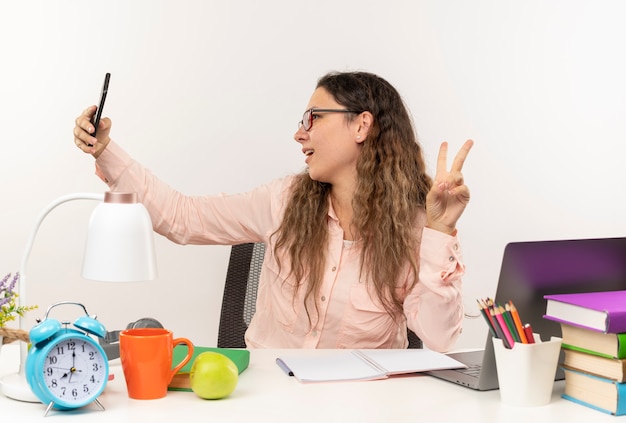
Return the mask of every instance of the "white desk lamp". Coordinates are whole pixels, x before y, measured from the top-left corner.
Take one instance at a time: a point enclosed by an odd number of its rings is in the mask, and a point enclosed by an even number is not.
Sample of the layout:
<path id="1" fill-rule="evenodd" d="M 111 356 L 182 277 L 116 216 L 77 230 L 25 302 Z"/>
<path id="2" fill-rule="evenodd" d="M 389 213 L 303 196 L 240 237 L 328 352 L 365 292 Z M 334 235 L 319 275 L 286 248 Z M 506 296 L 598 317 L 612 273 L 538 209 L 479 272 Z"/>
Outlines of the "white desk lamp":
<path id="1" fill-rule="evenodd" d="M 156 277 L 156 264 L 152 224 L 148 212 L 142 204 L 137 202 L 137 193 L 126 193 L 106 192 L 105 194 L 87 193 L 75 193 L 60 197 L 51 203 L 40 213 L 23 255 L 19 276 L 19 294 L 18 301 L 20 305 L 26 305 L 26 266 L 38 229 L 47 215 L 60 204 L 75 200 L 92 200 L 103 201 L 94 210 L 90 218 L 82 270 L 82 277 L 93 280 L 115 282 L 126 282 L 152 280 Z M 25 342 L 20 342 L 20 365 L 18 373 L 6 376 L 0 380 L 0 389 L 5 396 L 17 400 L 31 402 L 40 402 L 31 390 L 25 378 L 25 363 L 28 350 Z M 24 319 L 20 317 L 19 322 L 20 329 L 24 329 Z"/>

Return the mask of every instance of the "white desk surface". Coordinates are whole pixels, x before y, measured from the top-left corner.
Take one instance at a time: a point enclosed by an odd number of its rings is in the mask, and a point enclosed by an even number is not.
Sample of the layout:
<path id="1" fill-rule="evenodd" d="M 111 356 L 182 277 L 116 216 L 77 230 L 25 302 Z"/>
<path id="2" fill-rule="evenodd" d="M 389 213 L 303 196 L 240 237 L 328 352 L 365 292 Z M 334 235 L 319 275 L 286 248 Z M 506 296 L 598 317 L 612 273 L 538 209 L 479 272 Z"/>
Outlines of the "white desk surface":
<path id="1" fill-rule="evenodd" d="M 74 411 L 51 410 L 45 419 L 51 421 L 65 420 L 97 422 L 197 422 L 201 421 L 222 422 L 251 422 L 258 421 L 287 422 L 464 422 L 478 422 L 529 421 L 534 423 L 562 421 L 573 422 L 605 422 L 626 421 L 626 416 L 617 417 L 602 413 L 560 398 L 564 382 L 556 382 L 550 405 L 538 407 L 516 407 L 500 403 L 499 390 L 479 392 L 425 375 L 414 375 L 374 381 L 304 384 L 285 374 L 274 362 L 283 350 L 252 350 L 249 368 L 241 374 L 237 388 L 230 397 L 220 400 L 203 400 L 191 392 L 169 392 L 165 398 L 156 400 L 134 400 L 128 398 L 123 374 L 118 360 L 111 361 L 111 371 L 116 377 L 109 382 L 99 400 L 107 410 L 102 411 L 94 403 Z M 16 401 L 0 395 L 0 419 L 5 420 L 35 421 L 43 418 L 44 404 Z M 3 346 L 0 352 L 0 375 L 16 373 L 19 357 L 19 347 L 14 343 Z"/>

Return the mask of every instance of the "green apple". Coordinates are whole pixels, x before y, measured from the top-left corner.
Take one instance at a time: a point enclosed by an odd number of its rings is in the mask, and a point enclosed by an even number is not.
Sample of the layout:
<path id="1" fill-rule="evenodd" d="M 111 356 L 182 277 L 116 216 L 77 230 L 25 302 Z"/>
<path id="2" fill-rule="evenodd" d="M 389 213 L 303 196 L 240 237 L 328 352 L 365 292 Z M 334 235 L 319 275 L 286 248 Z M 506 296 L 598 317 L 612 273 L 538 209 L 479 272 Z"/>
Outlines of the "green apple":
<path id="1" fill-rule="evenodd" d="M 208 399 L 221 399 L 231 394 L 234 390 L 238 382 L 238 369 L 235 363 L 225 355 L 217 352 L 206 351 L 198 355 L 194 361 L 191 368 L 189 377 L 192 391 L 201 398 Z"/>

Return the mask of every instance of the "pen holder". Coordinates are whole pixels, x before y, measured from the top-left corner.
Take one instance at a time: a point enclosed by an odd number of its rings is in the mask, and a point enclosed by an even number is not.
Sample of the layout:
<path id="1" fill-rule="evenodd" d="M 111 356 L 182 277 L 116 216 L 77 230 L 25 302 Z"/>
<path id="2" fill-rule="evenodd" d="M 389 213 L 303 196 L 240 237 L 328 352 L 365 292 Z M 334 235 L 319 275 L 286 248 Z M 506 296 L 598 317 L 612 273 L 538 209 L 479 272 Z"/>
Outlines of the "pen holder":
<path id="1" fill-rule="evenodd" d="M 549 341 L 541 342 L 540 335 L 534 334 L 535 343 L 527 344 L 516 342 L 511 349 L 505 347 L 501 339 L 493 338 L 493 345 L 496 362 L 501 401 L 506 404 L 518 406 L 539 406 L 548 404 L 551 398 L 561 345 L 561 338 L 553 337 Z"/>

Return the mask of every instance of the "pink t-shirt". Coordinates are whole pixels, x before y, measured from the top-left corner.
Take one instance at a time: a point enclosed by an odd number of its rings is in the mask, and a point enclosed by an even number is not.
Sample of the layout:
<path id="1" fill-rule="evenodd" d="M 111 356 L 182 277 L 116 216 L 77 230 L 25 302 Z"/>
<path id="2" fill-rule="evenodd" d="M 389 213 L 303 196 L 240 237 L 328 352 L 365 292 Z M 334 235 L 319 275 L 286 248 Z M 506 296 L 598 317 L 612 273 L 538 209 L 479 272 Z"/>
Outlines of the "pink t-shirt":
<path id="1" fill-rule="evenodd" d="M 312 325 L 303 307 L 304 289 L 299 289 L 295 303 L 292 296 L 296 282 L 288 276 L 289 257 L 279 257 L 284 269 L 280 272 L 274 253 L 274 245 L 270 236 L 279 226 L 285 209 L 293 176 L 275 180 L 246 193 L 232 195 L 186 196 L 167 185 L 134 160 L 112 140 L 96 162 L 97 173 L 113 191 L 137 192 L 140 200 L 148 209 L 156 232 L 179 244 L 211 244 L 230 245 L 252 242 L 264 242 L 267 247 L 258 289 L 256 311 L 245 336 L 248 348 L 407 348 L 406 325 L 421 338 L 426 347 L 438 351 L 447 351 L 453 346 L 461 330 L 463 311 L 461 276 L 465 273 L 460 245 L 456 237 L 420 226 L 421 248 L 414 253 L 420 257 L 419 282 L 410 290 L 406 289 L 411 283 L 408 270 L 404 279 L 398 281 L 397 289 L 404 299 L 404 315 L 397 315 L 395 323 L 371 291 L 369 282 L 360 275 L 360 258 L 357 242 L 344 242 L 343 231 L 331 205 L 328 212 L 329 239 L 326 265 L 319 297 L 317 315 L 310 306 Z"/>

